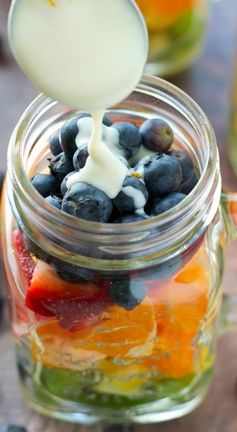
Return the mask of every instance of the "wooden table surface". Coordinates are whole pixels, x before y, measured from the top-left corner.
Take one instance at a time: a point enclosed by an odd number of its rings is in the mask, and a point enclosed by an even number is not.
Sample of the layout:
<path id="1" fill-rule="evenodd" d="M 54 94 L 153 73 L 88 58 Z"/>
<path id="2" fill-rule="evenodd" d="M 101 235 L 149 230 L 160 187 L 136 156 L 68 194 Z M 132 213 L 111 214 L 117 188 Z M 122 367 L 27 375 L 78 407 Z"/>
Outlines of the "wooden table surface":
<path id="1" fill-rule="evenodd" d="M 214 127 L 217 137 L 220 151 L 222 171 L 224 184 L 231 190 L 237 190 L 237 182 L 227 161 L 227 144 L 228 120 L 231 96 L 232 66 L 236 47 L 237 52 L 237 35 L 234 30 L 237 26 L 237 15 L 236 0 L 213 1 L 211 8 L 211 15 L 203 54 L 189 70 L 172 80 L 176 84 L 182 88 L 194 98 L 207 113 Z M 181 419 L 159 425 L 134 426 L 134 432 L 194 432 L 237 432 L 237 394 L 235 388 L 235 383 L 237 376 L 237 336 L 235 332 L 221 337 L 218 344 L 218 354 L 215 377 L 208 396 L 205 401 L 196 411 Z M 27 425 L 29 432 L 74 432 L 97 431 L 97 427 L 88 428 L 50 420 L 35 413 L 28 406 L 22 397 L 18 387 L 14 362 L 14 354 L 6 317 L 0 325 L 0 425 L 7 422 Z M 6 169 L 6 149 L 10 134 L 19 116 L 28 103 L 36 93 L 16 65 L 11 55 L 6 41 L 4 39 L 4 54 L 0 59 L 0 144 L 1 152 L 0 169 Z M 234 290 L 237 271 L 237 256 L 233 253 L 237 249 L 235 244 L 230 245 L 224 283 L 225 288 Z M 1 0 L 0 7 L 0 31 L 6 39 L 6 22 L 9 0 Z M 116 432 L 116 427 L 110 430 Z"/>

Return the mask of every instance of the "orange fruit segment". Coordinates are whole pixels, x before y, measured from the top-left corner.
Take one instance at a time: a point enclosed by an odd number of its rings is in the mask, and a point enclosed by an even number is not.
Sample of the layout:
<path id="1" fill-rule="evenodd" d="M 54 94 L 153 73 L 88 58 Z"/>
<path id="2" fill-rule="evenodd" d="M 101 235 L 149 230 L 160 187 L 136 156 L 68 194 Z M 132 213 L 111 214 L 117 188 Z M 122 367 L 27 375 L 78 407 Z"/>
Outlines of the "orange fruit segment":
<path id="1" fill-rule="evenodd" d="M 150 31 L 161 30 L 166 28 L 173 24 L 181 15 L 188 11 L 192 10 L 194 6 L 194 0 L 137 0 L 137 3 L 146 20 L 147 26 Z"/>
<path id="2" fill-rule="evenodd" d="M 228 211 L 235 225 L 237 226 L 237 205 L 236 194 L 232 193 L 229 193 L 228 196 L 229 200 L 228 205 Z"/>
<path id="3" fill-rule="evenodd" d="M 208 296 L 210 284 L 210 277 L 208 272 L 203 263 L 205 257 L 205 253 L 203 247 L 198 252 L 174 278 L 162 287 L 157 289 L 155 297 L 153 289 L 152 294 L 154 305 L 155 318 L 157 325 L 157 338 L 152 358 L 148 358 L 148 363 L 151 367 L 155 368 L 168 377 L 179 378 L 195 371 L 195 359 L 199 348 L 195 340 L 207 311 L 208 305 Z"/>
<path id="4" fill-rule="evenodd" d="M 188 285 L 180 283 L 176 283 L 173 285 L 173 289 L 170 289 L 170 294 L 173 299 L 172 304 L 170 316 L 171 316 L 171 321 L 186 332 L 193 335 L 197 332 L 201 325 L 201 321 L 202 321 L 207 311 L 208 303 L 207 293 L 208 291 L 208 279 L 203 275 L 203 280 L 199 279 L 194 281 Z"/>
<path id="5" fill-rule="evenodd" d="M 127 392 L 136 393 L 142 385 L 145 375 L 151 372 L 155 378 L 164 377 L 177 379 L 196 372 L 203 361 L 199 361 L 202 349 L 198 342 L 198 335 L 203 321 L 207 313 L 210 282 L 210 276 L 204 264 L 205 260 L 205 249 L 201 247 L 194 257 L 170 280 L 162 286 L 153 287 L 151 298 L 146 297 L 143 302 L 131 311 L 127 311 L 115 305 L 109 305 L 100 314 L 98 322 L 86 328 L 70 332 L 62 328 L 56 320 L 50 319 L 39 325 L 32 334 L 32 355 L 35 360 L 48 367 L 67 368 L 81 370 L 95 367 L 109 377 L 115 393 L 123 394 Z M 129 362 L 128 367 L 112 362 L 114 358 Z M 137 375 L 132 375 L 132 368 L 129 363 L 133 360 Z M 104 387 L 97 391 L 103 391 Z"/>
<path id="6" fill-rule="evenodd" d="M 115 305 L 110 306 L 104 311 L 100 315 L 99 323 L 77 331 L 69 332 L 61 327 L 56 320 L 50 320 L 38 326 L 32 334 L 32 354 L 34 359 L 45 366 L 52 367 L 65 367 L 77 369 L 82 369 L 91 366 L 93 362 L 108 357 L 129 357 L 146 356 L 151 353 L 155 342 L 156 333 L 156 329 L 152 304 L 149 299 L 145 299 L 141 304 L 131 311 L 127 311 Z"/>
<path id="7" fill-rule="evenodd" d="M 157 289 L 156 296 L 153 295 L 155 317 L 158 327 L 166 325 L 166 321 L 171 325 L 175 325 L 186 333 L 190 333 L 193 337 L 200 327 L 201 321 L 205 316 L 208 306 L 208 297 L 210 286 L 210 275 L 203 262 L 205 259 L 205 253 L 203 248 L 184 266 L 184 268 L 177 274 L 165 285 L 159 289 Z"/>
<path id="8" fill-rule="evenodd" d="M 157 341 L 152 356 L 144 360 L 145 365 L 150 368 L 150 370 L 156 371 L 161 374 L 162 377 L 177 378 L 181 378 L 194 372 L 194 361 L 195 349 L 192 345 L 192 337 L 167 323 L 163 328 L 157 338 Z"/>
<path id="9" fill-rule="evenodd" d="M 83 346 L 89 350 L 95 350 L 109 357 L 123 356 L 136 357 L 142 355 L 148 355 L 152 352 L 155 336 L 155 324 L 153 307 L 151 300 L 146 299 L 132 311 L 127 311 L 115 305 L 112 305 L 108 307 L 101 317 L 102 323 L 92 327 L 90 332 L 87 337 L 82 340 L 79 338 L 76 344 L 79 347 Z"/>
<path id="10" fill-rule="evenodd" d="M 92 368 L 96 361 L 103 359 L 106 356 L 93 350 L 89 351 L 74 346 L 74 345 L 78 338 L 78 332 L 70 332 L 62 328 L 56 320 L 49 320 L 40 325 L 31 333 L 32 351 L 32 356 L 35 362 L 49 368 L 61 368 L 75 370 L 84 370 L 90 368 Z M 80 337 L 85 336 L 88 331 L 87 329 L 80 330 Z"/>

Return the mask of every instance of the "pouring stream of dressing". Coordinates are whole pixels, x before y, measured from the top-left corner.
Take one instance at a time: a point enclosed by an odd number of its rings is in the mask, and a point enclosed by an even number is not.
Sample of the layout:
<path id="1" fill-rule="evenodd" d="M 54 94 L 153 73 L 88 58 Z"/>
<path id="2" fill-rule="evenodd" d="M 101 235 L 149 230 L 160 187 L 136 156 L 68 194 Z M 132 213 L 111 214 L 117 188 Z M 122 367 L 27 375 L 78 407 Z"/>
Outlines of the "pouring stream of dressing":
<path id="1" fill-rule="evenodd" d="M 78 172 L 70 176 L 67 182 L 67 187 L 70 188 L 75 182 L 83 182 L 88 183 L 96 187 L 106 193 L 110 198 L 114 198 L 118 194 L 122 187 L 125 177 L 130 174 L 128 169 L 120 160 L 107 146 L 102 139 L 102 123 L 104 112 L 101 110 L 92 112 L 93 122 L 92 134 L 89 140 L 88 151 L 89 155 L 85 167 Z"/>
<path id="2" fill-rule="evenodd" d="M 133 0 L 54 0 L 13 0 L 9 17 L 9 36 L 12 50 L 19 64 L 30 80 L 45 94 L 71 107 L 91 112 L 94 120 L 93 130 L 88 147 L 90 157 L 82 170 L 70 178 L 69 187 L 76 181 L 82 181 L 92 184 L 105 192 L 110 198 L 114 198 L 121 189 L 124 179 L 129 173 L 128 169 L 109 149 L 101 140 L 101 131 L 103 110 L 118 103 L 130 94 L 136 86 L 141 76 L 147 58 L 148 40 L 144 20 Z"/>

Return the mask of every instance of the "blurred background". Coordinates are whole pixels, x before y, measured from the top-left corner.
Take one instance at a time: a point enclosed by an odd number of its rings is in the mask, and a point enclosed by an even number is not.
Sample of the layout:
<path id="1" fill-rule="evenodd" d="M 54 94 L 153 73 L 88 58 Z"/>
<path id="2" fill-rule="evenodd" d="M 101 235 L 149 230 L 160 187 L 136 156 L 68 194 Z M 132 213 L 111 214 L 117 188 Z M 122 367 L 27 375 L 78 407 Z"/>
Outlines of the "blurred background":
<path id="1" fill-rule="evenodd" d="M 224 186 L 228 190 L 237 190 L 237 178 L 229 161 L 229 153 L 233 162 L 237 152 L 237 134 L 235 122 L 237 103 L 237 86 L 235 86 L 235 58 L 237 54 L 237 15 L 236 0 L 168 0 L 138 0 L 139 5 L 146 16 L 149 29 L 150 43 L 149 63 L 146 71 L 161 75 L 184 90 L 201 106 L 208 116 L 214 128 L 217 138 L 221 161 L 221 167 Z M 136 432 L 155 432 L 159 427 L 159 432 L 207 432 L 237 432 L 237 399 L 235 385 L 237 374 L 237 333 L 231 333 L 221 338 L 218 348 L 218 359 L 215 378 L 212 388 L 204 404 L 193 413 L 182 419 L 159 426 L 137 426 L 132 429 Z M 0 0 L 0 146 L 1 150 L 0 171 L 6 171 L 8 141 L 11 133 L 22 112 L 37 93 L 19 69 L 11 54 L 7 40 L 7 14 L 11 0 Z M 17 387 L 13 351 L 6 319 L 2 317 L 0 328 L 0 424 L 11 422 L 28 425 L 30 432 L 69 432 L 90 430 L 96 432 L 97 429 L 66 425 L 42 418 L 28 408 Z M 224 283 L 225 289 L 236 290 L 237 260 L 237 245 L 235 241 L 229 249 Z M 157 26 L 156 14 L 161 17 Z"/>

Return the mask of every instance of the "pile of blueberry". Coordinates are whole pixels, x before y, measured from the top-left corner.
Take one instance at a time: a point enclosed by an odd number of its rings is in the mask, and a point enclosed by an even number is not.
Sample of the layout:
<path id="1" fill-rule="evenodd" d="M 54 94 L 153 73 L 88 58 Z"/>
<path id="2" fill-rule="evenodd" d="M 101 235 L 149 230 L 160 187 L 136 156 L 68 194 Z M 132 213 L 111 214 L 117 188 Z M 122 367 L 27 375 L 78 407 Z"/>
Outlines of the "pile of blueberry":
<path id="1" fill-rule="evenodd" d="M 48 203 L 60 210 L 80 218 L 92 221 L 114 223 L 126 223 L 146 219 L 164 212 L 181 202 L 197 183 L 197 177 L 192 160 L 184 151 L 172 149 L 174 136 L 172 128 L 162 118 L 152 118 L 145 121 L 140 128 L 129 122 L 117 122 L 112 124 L 106 115 L 103 121 L 103 135 L 105 139 L 106 145 L 110 146 L 109 138 L 112 132 L 115 138 L 116 154 L 129 170 L 121 190 L 114 199 L 110 199 L 105 192 L 87 183 L 80 182 L 74 183 L 72 187 L 67 188 L 67 180 L 71 175 L 85 166 L 88 155 L 88 135 L 78 148 L 77 139 L 83 121 L 90 119 L 92 128 L 92 120 L 89 114 L 85 113 L 73 117 L 66 121 L 60 130 L 50 138 L 50 149 L 53 157 L 49 160 L 50 174 L 36 174 L 32 179 L 32 184 Z"/>
<path id="2" fill-rule="evenodd" d="M 60 130 L 51 136 L 49 144 L 52 156 L 49 160 L 49 174 L 38 173 L 32 179 L 32 184 L 48 203 L 59 210 L 89 221 L 116 223 L 127 223 L 146 219 L 164 212 L 170 209 L 183 200 L 196 184 L 198 180 L 192 159 L 184 152 L 171 147 L 174 141 L 174 133 L 169 124 L 160 118 L 152 118 L 144 121 L 140 128 L 129 122 L 119 122 L 111 123 L 107 116 L 104 116 L 102 128 L 102 139 L 126 167 L 128 173 L 120 191 L 113 199 L 109 198 L 104 191 L 87 183 L 76 181 L 72 186 L 68 188 L 68 178 L 73 174 L 84 168 L 88 157 L 88 144 L 92 128 L 92 119 L 89 114 L 85 113 L 71 118 L 64 123 Z M 122 277 L 114 276 L 101 281 L 108 294 L 108 300 L 127 310 L 132 310 L 144 299 L 146 292 L 144 281 L 140 274 L 134 275 L 127 274 Z M 49 255 L 43 251 L 25 235 L 25 247 L 38 258 L 48 263 L 61 279 L 71 283 L 93 283 L 99 278 L 95 272 L 65 262 Z M 45 305 L 64 318 L 67 326 L 73 321 L 72 316 L 77 321 L 80 314 L 82 305 L 77 302 L 59 302 L 46 304 L 46 298 Z M 169 277 L 180 269 L 184 261 L 184 257 L 178 256 L 156 267 L 151 274 L 146 275 L 148 279 L 158 281 Z"/>

